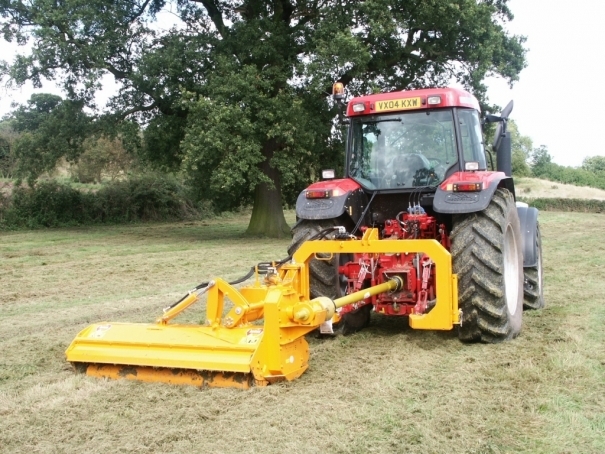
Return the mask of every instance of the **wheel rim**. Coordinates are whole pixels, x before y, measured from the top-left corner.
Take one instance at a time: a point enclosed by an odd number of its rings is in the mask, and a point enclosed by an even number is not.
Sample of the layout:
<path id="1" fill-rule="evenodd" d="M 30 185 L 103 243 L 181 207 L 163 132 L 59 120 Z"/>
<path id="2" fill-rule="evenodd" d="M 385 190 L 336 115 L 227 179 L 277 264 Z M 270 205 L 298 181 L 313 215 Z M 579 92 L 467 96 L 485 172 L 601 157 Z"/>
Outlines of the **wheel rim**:
<path id="1" fill-rule="evenodd" d="M 519 283 L 519 264 L 517 254 L 517 248 L 516 239 L 512 227 L 508 225 L 505 233 L 504 240 L 504 285 L 506 302 L 509 313 L 513 314 L 517 311 Z"/>

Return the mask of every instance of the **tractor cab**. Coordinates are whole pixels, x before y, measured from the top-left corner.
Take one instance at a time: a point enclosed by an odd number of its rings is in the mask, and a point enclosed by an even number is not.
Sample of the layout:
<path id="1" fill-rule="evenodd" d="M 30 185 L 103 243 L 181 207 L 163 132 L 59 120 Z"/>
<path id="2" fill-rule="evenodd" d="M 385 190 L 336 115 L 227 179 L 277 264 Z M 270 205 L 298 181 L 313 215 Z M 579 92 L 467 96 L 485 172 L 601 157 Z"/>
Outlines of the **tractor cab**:
<path id="1" fill-rule="evenodd" d="M 346 174 L 367 190 L 395 191 L 437 186 L 448 176 L 461 170 L 487 170 L 482 137 L 478 102 L 472 95 L 454 88 L 421 90 L 365 96 L 351 100 L 348 105 L 347 115 L 350 119 L 347 147 Z"/>
<path id="2" fill-rule="evenodd" d="M 473 95 L 461 89 L 449 87 L 400 91 L 362 96 L 351 99 L 346 106 L 348 129 L 344 178 L 335 179 L 333 174 L 326 180 L 313 183 L 299 195 L 296 205 L 297 218 L 310 220 L 335 219 L 344 214 L 344 221 L 357 225 L 381 225 L 411 207 L 417 207 L 432 214 L 439 213 L 447 215 L 441 218 L 447 227 L 451 226 L 451 214 L 480 211 L 485 209 L 497 187 L 506 187 L 514 196 L 514 189 L 510 175 L 510 140 L 501 140 L 493 147 L 498 149 L 498 172 L 488 171 L 486 161 L 486 150 L 483 142 L 479 103 Z M 334 85 L 334 100 L 340 104 L 344 99 L 344 90 L 341 83 Z M 492 120 L 504 124 L 513 104 L 501 117 L 491 116 Z M 502 132 L 496 136 L 507 136 Z"/>

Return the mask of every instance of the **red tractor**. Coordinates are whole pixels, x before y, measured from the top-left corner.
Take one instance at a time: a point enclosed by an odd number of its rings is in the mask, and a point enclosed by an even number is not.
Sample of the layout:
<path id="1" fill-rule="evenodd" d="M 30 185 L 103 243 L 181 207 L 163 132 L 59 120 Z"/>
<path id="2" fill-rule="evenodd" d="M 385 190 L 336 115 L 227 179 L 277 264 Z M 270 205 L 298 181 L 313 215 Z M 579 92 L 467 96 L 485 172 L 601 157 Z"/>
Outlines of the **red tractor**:
<path id="1" fill-rule="evenodd" d="M 484 146 L 479 104 L 474 95 L 456 88 L 436 88 L 387 93 L 357 97 L 348 102 L 346 110 L 348 129 L 344 179 L 334 179 L 334 172 L 324 171 L 324 180 L 311 185 L 299 195 L 296 206 L 297 219 L 289 252 L 293 253 L 305 241 L 323 237 L 343 240 L 361 237 L 367 228 L 378 228 L 380 239 L 396 241 L 435 240 L 451 254 L 453 272 L 458 278 L 459 338 L 464 341 L 498 342 L 516 337 L 521 329 L 523 309 L 537 309 L 543 307 L 541 243 L 537 209 L 516 202 L 514 183 L 511 177 L 511 139 L 506 127 L 512 107 L 512 101 L 499 116 L 487 115 L 483 121 L 498 123 L 493 148 L 496 155 L 496 171 L 488 169 L 494 167 L 491 151 Z M 310 265 L 310 293 L 312 298 L 323 296 L 335 298 L 379 284 L 397 275 L 405 283 L 398 291 L 369 297 L 359 303 L 341 308 L 336 320 L 344 335 L 368 326 L 371 311 L 390 316 L 406 316 L 431 312 L 436 300 L 436 267 L 430 256 L 424 253 L 374 254 L 317 255 Z M 343 101 L 342 84 L 336 84 L 334 94 L 336 101 Z"/>

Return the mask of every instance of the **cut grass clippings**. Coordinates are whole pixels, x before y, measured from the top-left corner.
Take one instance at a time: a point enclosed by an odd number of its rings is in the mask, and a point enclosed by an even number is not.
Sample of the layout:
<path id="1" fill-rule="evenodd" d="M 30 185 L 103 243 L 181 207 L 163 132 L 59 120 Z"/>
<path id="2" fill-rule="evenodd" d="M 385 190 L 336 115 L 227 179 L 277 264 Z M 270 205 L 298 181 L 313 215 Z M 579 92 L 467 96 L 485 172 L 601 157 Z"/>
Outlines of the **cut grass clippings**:
<path id="1" fill-rule="evenodd" d="M 102 380 L 75 374 L 65 361 L 64 351 L 76 334 L 88 324 L 101 321 L 152 322 L 162 309 L 195 285 L 216 276 L 237 279 L 257 262 L 284 258 L 289 241 L 245 238 L 247 217 L 237 216 L 201 222 L 63 229 L 0 234 L 0 452 L 70 453 L 147 452 L 175 453 L 196 452 L 227 453 L 453 453 L 605 453 L 605 307 L 603 303 L 605 261 L 605 225 L 601 214 L 549 213 L 540 213 L 544 252 L 546 309 L 524 314 L 524 330 L 517 340 L 496 345 L 461 344 L 453 332 L 411 331 L 402 319 L 373 316 L 371 328 L 351 336 L 324 340 L 311 338 L 310 368 L 299 380 L 246 391 Z M 198 321 L 204 316 L 202 303 L 184 313 L 185 320 Z"/>

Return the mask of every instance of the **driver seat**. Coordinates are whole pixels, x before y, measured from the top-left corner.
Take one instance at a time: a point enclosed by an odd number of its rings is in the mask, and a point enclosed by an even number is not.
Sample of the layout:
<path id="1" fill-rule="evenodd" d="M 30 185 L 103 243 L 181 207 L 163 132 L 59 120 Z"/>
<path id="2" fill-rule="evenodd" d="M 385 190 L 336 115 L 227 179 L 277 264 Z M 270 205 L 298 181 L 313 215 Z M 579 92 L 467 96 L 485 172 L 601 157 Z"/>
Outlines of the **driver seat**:
<path id="1" fill-rule="evenodd" d="M 392 171 L 396 174 L 398 183 L 407 188 L 414 187 L 414 178 L 419 170 L 425 169 L 427 170 L 431 169 L 430 163 L 424 155 L 419 153 L 410 153 L 399 155 L 393 162 L 393 167 Z"/>

